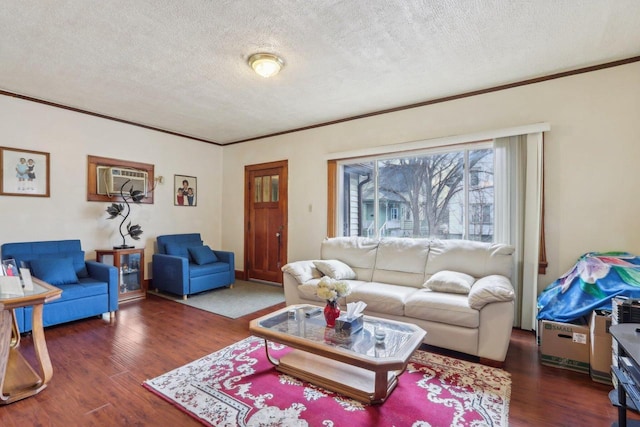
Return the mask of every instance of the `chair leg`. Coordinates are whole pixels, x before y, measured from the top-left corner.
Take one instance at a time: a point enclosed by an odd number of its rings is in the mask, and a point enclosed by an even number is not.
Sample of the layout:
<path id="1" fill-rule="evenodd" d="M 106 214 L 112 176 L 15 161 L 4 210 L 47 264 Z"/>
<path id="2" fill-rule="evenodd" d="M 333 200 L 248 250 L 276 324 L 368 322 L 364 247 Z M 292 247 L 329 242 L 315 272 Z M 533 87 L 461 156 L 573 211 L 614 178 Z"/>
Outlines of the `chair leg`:
<path id="1" fill-rule="evenodd" d="M 188 296 L 189 295 L 184 294 L 186 295 L 183 295 L 183 300 L 187 300 Z"/>

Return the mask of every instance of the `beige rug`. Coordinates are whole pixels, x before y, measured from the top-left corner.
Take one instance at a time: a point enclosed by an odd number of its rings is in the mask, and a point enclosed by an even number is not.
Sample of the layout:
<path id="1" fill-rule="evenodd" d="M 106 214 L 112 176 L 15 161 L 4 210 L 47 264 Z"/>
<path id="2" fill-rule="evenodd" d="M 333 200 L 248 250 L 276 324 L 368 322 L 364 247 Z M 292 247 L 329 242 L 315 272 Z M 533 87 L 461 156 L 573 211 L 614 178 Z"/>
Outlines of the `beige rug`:
<path id="1" fill-rule="evenodd" d="M 240 280 L 236 280 L 233 288 L 221 288 L 189 296 L 186 301 L 180 296 L 153 290 L 147 292 L 179 303 L 234 319 L 260 310 L 284 302 L 284 294 L 282 286 Z"/>

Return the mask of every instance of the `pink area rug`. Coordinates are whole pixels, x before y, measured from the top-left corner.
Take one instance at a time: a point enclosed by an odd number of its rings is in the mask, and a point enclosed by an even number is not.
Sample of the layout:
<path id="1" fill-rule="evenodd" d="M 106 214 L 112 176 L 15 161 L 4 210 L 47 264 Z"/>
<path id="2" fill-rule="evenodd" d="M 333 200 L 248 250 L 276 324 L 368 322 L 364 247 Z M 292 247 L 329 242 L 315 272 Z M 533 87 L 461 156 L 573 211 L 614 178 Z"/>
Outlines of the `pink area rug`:
<path id="1" fill-rule="evenodd" d="M 383 405 L 366 405 L 276 371 L 266 358 L 263 339 L 250 337 L 221 350 L 143 383 L 144 387 L 166 400 L 204 424 L 210 426 L 395 426 L 431 427 L 448 426 L 507 426 L 511 383 L 510 374 L 502 370 L 418 350 L 412 357 L 406 372 L 400 377 L 399 384 Z M 277 355 L 289 351 L 287 347 L 269 342 L 270 353 Z"/>

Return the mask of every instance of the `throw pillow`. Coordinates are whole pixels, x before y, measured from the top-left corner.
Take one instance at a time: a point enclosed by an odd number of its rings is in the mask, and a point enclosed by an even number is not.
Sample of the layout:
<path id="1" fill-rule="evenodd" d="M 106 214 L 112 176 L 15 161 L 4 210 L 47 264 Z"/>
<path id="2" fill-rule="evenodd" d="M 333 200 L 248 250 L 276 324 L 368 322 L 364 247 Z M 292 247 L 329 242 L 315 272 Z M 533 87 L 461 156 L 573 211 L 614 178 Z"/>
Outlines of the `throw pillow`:
<path id="1" fill-rule="evenodd" d="M 356 273 L 346 264 L 338 260 L 320 260 L 318 261 L 313 261 L 313 263 L 317 269 L 325 275 L 337 280 L 343 280 L 356 279 Z"/>
<path id="2" fill-rule="evenodd" d="M 468 298 L 469 306 L 474 309 L 479 310 L 489 303 L 495 302 L 512 301 L 515 297 L 513 286 L 507 277 L 500 275 L 491 275 L 478 279 L 471 289 Z"/>
<path id="3" fill-rule="evenodd" d="M 210 247 L 207 244 L 202 246 L 197 246 L 188 248 L 188 251 L 195 263 L 199 265 L 210 264 L 218 261 L 217 257 Z"/>
<path id="4" fill-rule="evenodd" d="M 73 259 L 69 257 L 65 257 L 63 258 L 45 258 L 35 259 L 30 262 L 31 269 L 34 276 L 52 285 L 58 285 L 78 283 L 78 280 L 73 263 Z"/>
<path id="5" fill-rule="evenodd" d="M 188 247 L 181 243 L 167 243 L 166 246 L 166 251 L 168 255 L 183 257 L 188 259 L 189 257 Z"/>
<path id="6" fill-rule="evenodd" d="M 296 262 L 289 263 L 282 267 L 282 271 L 289 274 L 294 277 L 299 284 L 303 284 L 307 282 L 312 279 L 321 277 L 320 273 L 312 261 L 298 261 Z"/>
<path id="7" fill-rule="evenodd" d="M 441 292 L 461 294 L 468 294 L 475 280 L 472 276 L 464 273 L 445 270 L 441 270 L 430 277 L 423 285 L 426 288 L 436 292 Z"/>

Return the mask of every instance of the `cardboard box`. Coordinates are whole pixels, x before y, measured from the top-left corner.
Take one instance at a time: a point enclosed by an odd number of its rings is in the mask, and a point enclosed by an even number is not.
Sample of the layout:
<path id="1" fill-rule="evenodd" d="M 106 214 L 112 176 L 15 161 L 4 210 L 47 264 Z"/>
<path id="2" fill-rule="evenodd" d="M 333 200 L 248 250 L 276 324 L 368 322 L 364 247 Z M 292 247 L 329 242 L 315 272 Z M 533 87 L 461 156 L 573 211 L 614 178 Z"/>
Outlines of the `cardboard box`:
<path id="1" fill-rule="evenodd" d="M 611 372 L 612 358 L 612 337 L 609 331 L 612 321 L 611 312 L 597 310 L 592 312 L 589 324 L 590 326 L 590 375 L 593 381 L 601 382 L 607 384 L 612 384 Z"/>
<path id="2" fill-rule="evenodd" d="M 561 368 L 588 374 L 589 370 L 590 346 L 590 334 L 588 324 L 581 325 L 543 320 L 541 327 L 541 363 L 545 365 Z"/>

